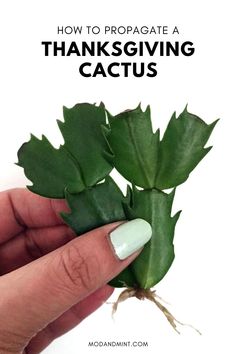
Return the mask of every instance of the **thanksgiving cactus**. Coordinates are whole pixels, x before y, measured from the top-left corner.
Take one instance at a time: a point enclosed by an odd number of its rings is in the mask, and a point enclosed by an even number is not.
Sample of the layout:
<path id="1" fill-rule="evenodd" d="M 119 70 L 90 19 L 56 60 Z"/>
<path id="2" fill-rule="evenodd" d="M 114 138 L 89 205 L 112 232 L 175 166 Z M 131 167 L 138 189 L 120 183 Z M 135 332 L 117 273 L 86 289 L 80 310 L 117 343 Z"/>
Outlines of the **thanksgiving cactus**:
<path id="1" fill-rule="evenodd" d="M 146 244 L 142 252 L 129 266 L 110 282 L 112 286 L 126 288 L 115 304 L 114 308 L 122 301 L 128 297 L 135 296 L 140 299 L 147 298 L 155 303 L 163 312 L 172 326 L 176 329 L 176 320 L 162 304 L 157 299 L 151 288 L 161 281 L 168 271 L 174 259 L 174 248 L 173 241 L 175 228 L 180 212 L 172 216 L 172 208 L 176 187 L 187 179 L 192 171 L 212 147 L 204 148 L 217 121 L 209 125 L 195 115 L 188 112 L 186 107 L 177 119 L 176 114 L 172 115 L 162 139 L 159 130 L 153 132 L 151 120 L 150 106 L 143 112 L 140 106 L 133 110 L 128 110 L 112 117 L 103 104 L 99 106 L 88 104 L 77 104 L 72 109 L 64 108 L 64 122 L 58 120 L 58 125 L 64 139 L 64 144 L 57 149 L 52 146 L 45 136 L 39 139 L 32 135 L 30 141 L 22 145 L 18 152 L 18 165 L 24 168 L 25 175 L 33 182 L 28 188 L 33 192 L 49 198 L 65 198 L 70 208 L 70 213 L 61 212 L 61 216 L 64 220 L 75 232 L 78 236 L 92 229 L 114 221 L 141 218 L 145 220 L 151 224 L 153 233 L 151 240 Z M 123 195 L 119 188 L 109 175 L 113 167 L 132 184 L 127 187 L 127 196 Z M 173 188 L 168 194 L 163 190 Z"/>

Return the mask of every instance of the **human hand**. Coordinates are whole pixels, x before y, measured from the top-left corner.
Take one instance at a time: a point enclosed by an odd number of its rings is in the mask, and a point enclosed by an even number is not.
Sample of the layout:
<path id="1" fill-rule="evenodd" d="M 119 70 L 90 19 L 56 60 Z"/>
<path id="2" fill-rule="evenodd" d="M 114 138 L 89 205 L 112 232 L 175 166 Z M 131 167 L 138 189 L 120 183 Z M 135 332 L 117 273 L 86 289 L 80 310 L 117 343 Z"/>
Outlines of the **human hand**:
<path id="1" fill-rule="evenodd" d="M 64 200 L 52 200 L 41 197 L 23 189 L 15 189 L 0 193 L 0 319 L 0 354 L 11 354 L 23 353 L 32 354 L 38 353 L 45 348 L 56 338 L 74 327 L 106 301 L 114 289 L 105 284 L 122 271 L 139 253 L 141 247 L 151 238 L 151 226 L 141 218 L 121 225 L 118 222 L 106 225 L 77 238 L 70 228 L 65 225 L 58 215 L 59 211 L 65 211 L 67 207 Z M 107 236 L 111 233 L 111 239 Z"/>

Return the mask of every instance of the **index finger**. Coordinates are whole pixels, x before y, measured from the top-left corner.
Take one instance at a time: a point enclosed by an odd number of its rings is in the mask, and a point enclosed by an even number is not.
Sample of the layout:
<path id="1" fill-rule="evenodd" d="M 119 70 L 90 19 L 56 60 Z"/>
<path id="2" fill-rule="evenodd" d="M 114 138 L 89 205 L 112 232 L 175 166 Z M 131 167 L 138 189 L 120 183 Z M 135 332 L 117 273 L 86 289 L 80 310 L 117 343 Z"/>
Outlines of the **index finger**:
<path id="1" fill-rule="evenodd" d="M 26 189 L 18 188 L 0 192 L 0 244 L 7 241 L 21 232 L 26 228 L 40 228 L 54 226 L 64 224 L 63 220 L 59 217 L 59 212 L 68 210 L 65 200 L 48 199 L 35 194 Z"/>

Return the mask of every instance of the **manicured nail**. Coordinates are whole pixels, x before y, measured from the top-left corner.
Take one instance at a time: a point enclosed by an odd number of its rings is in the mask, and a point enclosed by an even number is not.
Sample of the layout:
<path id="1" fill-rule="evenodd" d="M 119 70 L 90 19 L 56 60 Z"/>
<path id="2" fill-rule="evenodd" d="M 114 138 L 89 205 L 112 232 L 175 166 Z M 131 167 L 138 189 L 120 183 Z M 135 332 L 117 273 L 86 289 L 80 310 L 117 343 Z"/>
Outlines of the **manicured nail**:
<path id="1" fill-rule="evenodd" d="M 152 233 L 152 229 L 150 224 L 146 221 L 142 219 L 135 219 L 125 223 L 121 225 L 114 230 L 110 234 L 110 239 L 114 249 L 115 253 L 120 260 L 123 260 L 146 244 L 150 240 Z"/>

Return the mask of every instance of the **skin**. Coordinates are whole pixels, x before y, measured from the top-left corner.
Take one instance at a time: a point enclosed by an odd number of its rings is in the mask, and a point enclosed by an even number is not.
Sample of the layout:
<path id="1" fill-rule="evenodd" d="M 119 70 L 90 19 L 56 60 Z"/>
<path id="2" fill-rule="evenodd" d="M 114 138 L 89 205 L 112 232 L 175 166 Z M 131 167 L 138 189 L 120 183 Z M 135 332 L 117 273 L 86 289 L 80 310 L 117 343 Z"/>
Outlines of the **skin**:
<path id="1" fill-rule="evenodd" d="M 70 228 L 66 226 L 58 215 L 59 211 L 67 211 L 67 207 L 64 201 L 47 199 L 34 194 L 25 189 L 14 189 L 0 193 L 0 295 L 0 318 L 5 319 L 0 321 L 0 354 L 16 353 L 33 354 L 39 353 L 49 345 L 52 341 L 77 325 L 106 301 L 114 290 L 107 283 L 137 257 L 137 252 L 123 261 L 119 260 L 115 255 L 108 237 L 109 233 L 120 224 L 119 222 L 106 225 L 85 234 L 77 238 Z"/>

